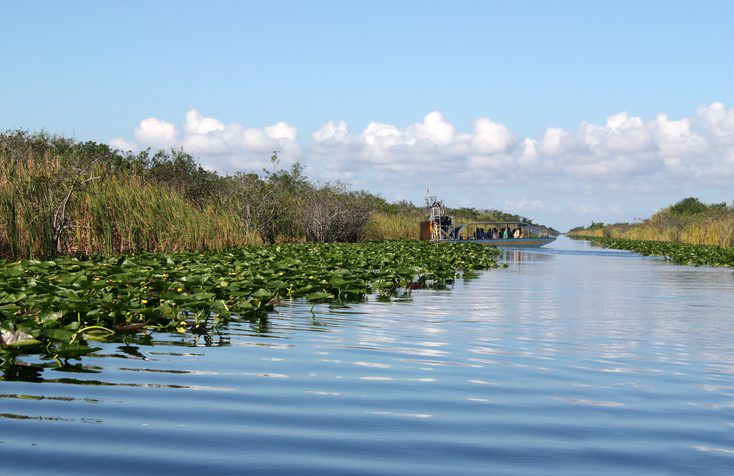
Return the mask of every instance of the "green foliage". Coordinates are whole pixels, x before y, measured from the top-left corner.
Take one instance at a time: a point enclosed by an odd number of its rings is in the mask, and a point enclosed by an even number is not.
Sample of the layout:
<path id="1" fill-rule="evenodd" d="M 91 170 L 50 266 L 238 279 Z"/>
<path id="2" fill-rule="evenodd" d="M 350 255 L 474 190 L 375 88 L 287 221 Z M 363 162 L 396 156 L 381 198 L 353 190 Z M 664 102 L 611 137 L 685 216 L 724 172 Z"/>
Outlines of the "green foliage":
<path id="1" fill-rule="evenodd" d="M 705 212 L 709 210 L 709 206 L 701 202 L 698 198 L 692 197 L 688 197 L 678 202 L 669 208 L 670 212 L 677 215 L 694 215 L 699 214 Z"/>
<path id="2" fill-rule="evenodd" d="M 354 191 L 339 183 L 315 184 L 305 176 L 299 163 L 282 171 L 276 151 L 271 158 L 273 167 L 259 175 L 253 173 L 222 176 L 204 169 L 184 150 L 127 152 L 116 151 L 106 145 L 20 131 L 0 133 L 0 258 L 50 258 L 66 254 L 84 256 L 147 251 L 223 250 L 230 247 L 260 242 L 355 242 L 364 239 L 411 239 L 417 237 L 420 221 L 425 218 L 426 210 L 406 201 L 390 204 L 381 197 L 362 191 Z M 457 219 L 506 220 L 530 220 L 493 210 L 459 209 Z"/>
<path id="3" fill-rule="evenodd" d="M 54 256 L 63 250 L 62 235 L 69 229 L 71 210 L 68 204 L 74 195 L 80 193 L 93 181 L 100 178 L 101 164 L 110 159 L 113 154 L 109 147 L 89 142 L 77 143 L 70 140 L 41 134 L 30 135 L 22 130 L 0 134 L 0 254 L 12 257 L 27 256 Z"/>
<path id="4" fill-rule="evenodd" d="M 624 223 L 618 223 L 607 225 L 594 223 L 589 227 L 577 227 L 569 231 L 569 235 L 576 236 L 590 236 L 620 238 L 636 240 L 665 241 L 715 246 L 734 247 L 734 207 L 730 207 L 723 203 L 707 204 L 700 202 L 697 198 L 689 197 L 661 210 L 650 218 L 634 224 Z"/>
<path id="5" fill-rule="evenodd" d="M 77 357 L 94 350 L 89 341 L 103 340 L 131 332 L 159 331 L 178 332 L 207 332 L 229 318 L 265 318 L 281 299 L 303 298 L 313 301 L 360 301 L 368 292 L 388 296 L 400 289 L 407 290 L 423 287 L 445 288 L 460 275 L 471 276 L 474 270 L 497 266 L 495 249 L 474 244 L 448 244 L 414 241 L 410 242 L 366 242 L 358 244 L 289 244 L 237 248 L 225 253 L 142 253 L 138 255 L 82 260 L 66 257 L 50 261 L 26 260 L 3 264 L 0 269 L 0 357 L 7 362 L 17 355 L 30 352 L 56 358 Z"/>
<path id="6" fill-rule="evenodd" d="M 216 173 L 204 170 L 195 160 L 192 156 L 180 149 L 169 152 L 159 151 L 152 157 L 146 170 L 147 174 L 154 183 L 167 185 L 175 190 L 182 191 L 187 199 L 201 208 L 215 197 L 219 186 L 221 179 Z"/>
<path id="7" fill-rule="evenodd" d="M 598 237 L 591 237 L 587 236 L 578 238 L 586 239 L 606 248 L 630 250 L 643 255 L 663 256 L 668 260 L 678 264 L 734 267 L 734 248 L 728 248 L 716 246 L 695 245 L 684 243 L 667 242 L 643 240 L 631 240 L 618 238 Z"/>
<path id="8" fill-rule="evenodd" d="M 257 184 L 256 201 L 251 204 L 255 225 L 262 240 L 267 243 L 273 244 L 279 239 L 292 239 L 303 235 L 299 218 L 299 211 L 313 190 L 312 186 L 303 174 L 301 164 L 294 164 L 290 170 L 277 170 L 278 162 L 277 152 L 273 152 L 271 159 L 274 171 L 265 171 L 265 178 Z"/>

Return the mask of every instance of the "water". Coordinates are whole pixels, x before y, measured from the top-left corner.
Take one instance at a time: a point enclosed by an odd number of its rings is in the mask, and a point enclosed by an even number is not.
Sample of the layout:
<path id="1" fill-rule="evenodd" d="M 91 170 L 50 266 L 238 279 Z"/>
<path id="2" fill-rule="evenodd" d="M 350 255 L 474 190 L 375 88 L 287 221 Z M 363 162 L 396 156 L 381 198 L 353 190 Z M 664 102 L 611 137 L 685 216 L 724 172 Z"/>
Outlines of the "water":
<path id="1" fill-rule="evenodd" d="M 503 252 L 508 269 L 484 272 L 480 278 L 456 284 L 452 291 L 416 291 L 411 299 L 340 306 L 317 305 L 312 318 L 309 304 L 287 303 L 265 323 L 232 323 L 218 335 L 208 337 L 157 335 L 147 344 L 110 344 L 78 365 L 55 370 L 35 367 L 31 358 L 0 382 L 0 472 L 2 476 L 44 474 L 205 474 L 596 475 L 734 475 L 734 272 L 730 269 L 683 267 L 621 251 L 602 250 L 562 238 L 546 249 Z"/>

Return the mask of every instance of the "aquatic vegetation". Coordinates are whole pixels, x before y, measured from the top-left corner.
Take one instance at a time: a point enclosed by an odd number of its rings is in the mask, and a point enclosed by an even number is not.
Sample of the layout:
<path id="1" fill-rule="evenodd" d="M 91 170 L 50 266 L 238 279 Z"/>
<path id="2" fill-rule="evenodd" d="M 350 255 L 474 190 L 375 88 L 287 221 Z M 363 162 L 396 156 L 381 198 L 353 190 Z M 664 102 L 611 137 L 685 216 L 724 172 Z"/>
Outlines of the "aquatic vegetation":
<path id="1" fill-rule="evenodd" d="M 637 223 L 617 223 L 613 224 L 593 223 L 587 227 L 577 227 L 569 231 L 568 235 L 572 237 L 586 237 L 590 236 L 620 238 L 635 240 L 679 242 L 700 245 L 734 247 L 734 205 L 729 206 L 725 203 L 704 204 L 695 198 L 689 197 L 659 211 L 650 218 Z"/>
<path id="2" fill-rule="evenodd" d="M 82 260 L 66 257 L 50 261 L 28 260 L 0 263 L 0 357 L 7 362 L 21 353 L 35 353 L 58 359 L 77 357 L 93 351 L 90 342 L 124 334 L 148 331 L 187 332 L 207 332 L 224 320 L 234 318 L 264 318 L 283 299 L 304 298 L 312 302 L 359 301 L 371 292 L 386 297 L 400 289 L 409 290 L 423 287 L 444 288 L 461 275 L 471 278 L 476 270 L 497 267 L 495 249 L 472 244 L 448 244 L 411 241 L 396 242 L 366 242 L 358 244 L 285 244 L 260 247 L 243 247 L 220 253 L 149 253 Z"/>
<path id="3" fill-rule="evenodd" d="M 717 266 L 727 266 L 734 267 L 734 248 L 716 246 L 696 245 L 683 243 L 643 240 L 634 240 L 618 238 L 591 236 L 573 236 L 573 238 L 584 239 L 607 248 L 630 250 L 643 255 L 663 256 L 667 259 L 677 264 Z"/>

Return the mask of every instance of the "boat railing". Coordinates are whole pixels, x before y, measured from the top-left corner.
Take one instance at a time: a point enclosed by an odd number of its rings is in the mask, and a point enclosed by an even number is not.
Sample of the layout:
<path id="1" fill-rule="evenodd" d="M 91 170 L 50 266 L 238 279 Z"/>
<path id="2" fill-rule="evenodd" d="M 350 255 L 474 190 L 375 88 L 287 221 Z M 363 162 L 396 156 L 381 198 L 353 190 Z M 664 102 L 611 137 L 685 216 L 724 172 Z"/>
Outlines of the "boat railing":
<path id="1" fill-rule="evenodd" d="M 529 232 L 537 235 L 541 237 L 555 237 L 556 235 L 549 230 L 544 227 L 522 223 L 524 224 L 520 224 L 525 227 Z"/>
<path id="2" fill-rule="evenodd" d="M 508 227 L 521 229 L 524 237 L 535 237 L 546 238 L 555 237 L 554 233 L 544 227 L 526 223 L 524 222 L 493 222 L 473 222 L 454 225 L 454 237 L 458 240 L 461 231 L 465 230 L 470 237 L 471 235 L 470 229 L 473 231 L 480 227 L 500 228 L 501 229 Z"/>

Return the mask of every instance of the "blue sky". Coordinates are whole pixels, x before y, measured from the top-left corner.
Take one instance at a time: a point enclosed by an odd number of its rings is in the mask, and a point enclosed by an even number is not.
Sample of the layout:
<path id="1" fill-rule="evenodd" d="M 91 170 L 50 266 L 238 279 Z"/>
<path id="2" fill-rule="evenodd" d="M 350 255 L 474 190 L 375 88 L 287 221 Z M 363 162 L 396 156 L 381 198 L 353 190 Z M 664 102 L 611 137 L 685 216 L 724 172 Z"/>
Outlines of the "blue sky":
<path id="1" fill-rule="evenodd" d="M 199 2 L 173 1 L 81 2 L 5 2 L 0 20 L 0 128 L 42 131 L 134 149 L 181 146 L 198 156 L 204 166 L 224 172 L 262 169 L 274 147 L 279 150 L 284 165 L 300 161 L 315 180 L 342 180 L 393 200 L 404 198 L 421 204 L 427 188 L 451 205 L 496 208 L 524 215 L 562 230 L 593 221 L 628 221 L 649 216 L 658 209 L 692 194 L 708 202 L 734 201 L 734 2 L 618 1 L 391 1 L 349 2 L 339 1 Z"/>

